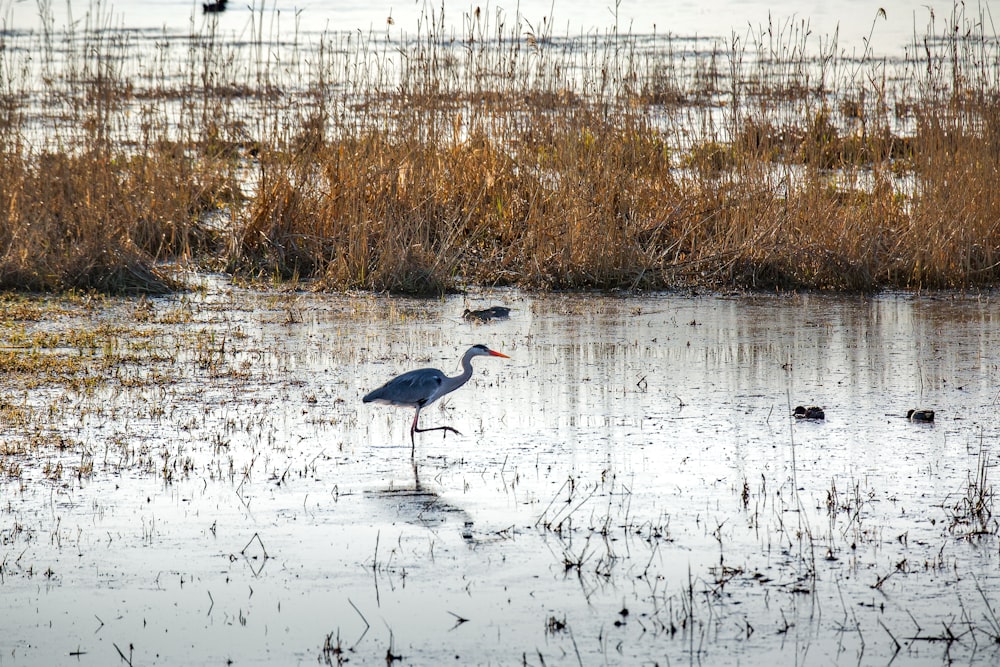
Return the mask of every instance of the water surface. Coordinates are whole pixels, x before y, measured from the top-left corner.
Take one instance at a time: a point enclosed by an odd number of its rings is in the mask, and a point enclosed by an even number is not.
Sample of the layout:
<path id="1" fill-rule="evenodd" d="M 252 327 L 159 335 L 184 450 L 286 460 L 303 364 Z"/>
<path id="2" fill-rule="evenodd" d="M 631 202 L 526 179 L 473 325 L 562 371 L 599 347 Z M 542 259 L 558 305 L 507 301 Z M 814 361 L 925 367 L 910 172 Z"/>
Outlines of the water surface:
<path id="1" fill-rule="evenodd" d="M 1000 327 L 992 296 L 600 296 L 493 292 L 430 301 L 301 293 L 265 294 L 214 282 L 200 292 L 143 302 L 114 300 L 7 327 L 56 333 L 122 325 L 95 349 L 62 351 L 86 358 L 97 381 L 27 388 L 5 379 L 5 405 L 28 409 L 31 420 L 4 419 L 0 516 L 2 664 L 110 664 L 126 656 L 136 664 L 336 664 L 340 658 L 367 665 L 397 655 L 396 664 L 885 664 L 991 664 L 998 659 L 992 610 L 999 593 L 997 525 L 992 515 Z M 422 434 L 410 459 L 410 411 L 361 403 L 360 396 L 399 372 L 430 364 L 456 374 L 462 351 L 481 342 L 512 357 L 475 360 L 476 373 L 466 386 L 423 412 L 422 426 L 450 424 L 463 435 Z M 473 325 L 460 319 L 463 309 L 494 304 L 513 307 L 510 319 Z M 825 407 L 824 421 L 796 421 L 790 414 L 798 403 Z M 936 409 L 934 424 L 911 424 L 904 413 L 915 406 Z"/>
<path id="2" fill-rule="evenodd" d="M 444 25 L 461 34 L 470 14 L 478 7 L 492 19 L 499 14 L 512 24 L 519 15 L 540 35 L 551 29 L 553 36 L 573 36 L 619 29 L 619 33 L 672 35 L 685 38 L 700 37 L 731 42 L 733 37 L 744 39 L 769 34 L 778 37 L 775 46 L 794 46 L 793 35 L 811 34 L 809 42 L 813 47 L 836 42 L 838 51 L 861 56 L 869 47 L 879 56 L 901 56 L 904 49 L 929 32 L 940 36 L 956 13 L 976 23 L 982 14 L 987 27 L 998 14 L 998 0 L 990 0 L 966 5 L 936 0 L 916 4 L 902 0 L 887 0 L 875 4 L 856 0 L 833 3 L 823 2 L 710 0 L 654 3 L 626 0 L 616 3 L 605 0 L 581 0 L 571 3 L 560 0 L 522 0 L 518 2 L 387 2 L 347 3 L 334 0 L 303 0 L 299 2 L 229 2 L 225 13 L 204 15 L 201 0 L 122 0 L 98 3 L 86 2 L 44 3 L 22 0 L 5 0 L 0 5 L 8 30 L 39 30 L 39 6 L 52 15 L 57 26 L 86 22 L 88 13 L 100 17 L 96 24 L 118 29 L 169 32 L 199 30 L 208 22 L 217 21 L 222 34 L 247 39 L 261 31 L 286 38 L 329 32 L 375 31 L 396 38 L 417 33 L 420 17 L 444 15 Z"/>

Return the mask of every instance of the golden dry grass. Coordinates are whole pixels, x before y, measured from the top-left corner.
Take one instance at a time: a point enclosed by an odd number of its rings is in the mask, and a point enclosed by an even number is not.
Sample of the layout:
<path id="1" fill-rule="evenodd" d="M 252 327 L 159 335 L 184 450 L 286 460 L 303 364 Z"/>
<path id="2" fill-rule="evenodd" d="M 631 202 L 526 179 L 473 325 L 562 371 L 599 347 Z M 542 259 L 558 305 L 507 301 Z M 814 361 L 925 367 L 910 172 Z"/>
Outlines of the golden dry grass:
<path id="1" fill-rule="evenodd" d="M 548 288 L 655 288 L 687 286 L 861 290 L 991 286 L 1000 278 L 1000 199 L 994 196 L 1000 161 L 1000 49 L 976 21 L 929 27 L 926 48 L 897 61 L 847 59 L 811 46 L 799 32 L 739 40 L 703 53 L 694 67 L 679 63 L 670 40 L 651 41 L 611 31 L 603 37 L 556 39 L 519 25 L 501 27 L 478 14 L 468 17 L 464 39 L 448 42 L 444 26 L 425 21 L 415 39 L 390 45 L 374 36 L 333 36 L 312 51 L 260 63 L 208 35 L 192 41 L 185 58 L 130 72 L 119 55 L 130 47 L 98 34 L 69 35 L 69 54 L 55 55 L 50 42 L 39 72 L 0 49 L 0 69 L 11 73 L 0 96 L 0 286 L 27 289 L 94 288 L 107 291 L 161 291 L 173 287 L 158 262 L 180 260 L 256 278 L 310 279 L 323 288 L 437 293 L 470 283 Z M 49 100 L 41 108 L 23 99 Z"/>

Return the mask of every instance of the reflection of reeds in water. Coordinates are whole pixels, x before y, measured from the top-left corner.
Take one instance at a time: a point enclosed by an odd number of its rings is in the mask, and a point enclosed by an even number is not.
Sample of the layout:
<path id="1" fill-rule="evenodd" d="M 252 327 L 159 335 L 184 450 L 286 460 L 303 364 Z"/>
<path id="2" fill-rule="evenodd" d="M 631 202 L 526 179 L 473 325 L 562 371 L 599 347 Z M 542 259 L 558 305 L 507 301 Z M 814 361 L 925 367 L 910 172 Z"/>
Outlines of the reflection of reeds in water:
<path id="1" fill-rule="evenodd" d="M 990 462 L 990 456 L 981 442 L 980 444 L 975 474 L 970 474 L 963 494 L 953 503 L 949 503 L 947 509 L 951 515 L 950 530 L 968 539 L 978 536 L 998 534 L 1000 526 L 993 515 L 993 509 L 995 493 L 987 472 L 995 465 Z"/>
<path id="2" fill-rule="evenodd" d="M 137 45 L 99 16 L 89 15 L 84 28 L 59 35 L 52 27 L 27 41 L 42 43 L 37 63 L 17 48 L 0 49 L 0 211 L 0 285 L 44 289 L 167 290 L 156 261 L 181 259 L 256 277 L 316 278 L 326 287 L 439 293 L 462 281 L 544 287 L 653 287 L 688 284 L 857 289 L 988 284 L 1000 277 L 1000 201 L 992 191 L 1000 164 L 997 43 L 982 32 L 982 23 L 956 16 L 937 41 L 933 24 L 924 43 L 897 62 L 839 55 L 833 42 L 812 50 L 805 28 L 789 25 L 698 52 L 698 43 L 617 33 L 557 39 L 550 26 L 470 14 L 457 37 L 434 15 L 426 16 L 413 37 L 401 41 L 374 34 L 329 35 L 317 45 L 282 44 L 266 35 L 267 16 L 258 10 L 249 46 L 228 45 L 211 32 L 188 39 Z"/>

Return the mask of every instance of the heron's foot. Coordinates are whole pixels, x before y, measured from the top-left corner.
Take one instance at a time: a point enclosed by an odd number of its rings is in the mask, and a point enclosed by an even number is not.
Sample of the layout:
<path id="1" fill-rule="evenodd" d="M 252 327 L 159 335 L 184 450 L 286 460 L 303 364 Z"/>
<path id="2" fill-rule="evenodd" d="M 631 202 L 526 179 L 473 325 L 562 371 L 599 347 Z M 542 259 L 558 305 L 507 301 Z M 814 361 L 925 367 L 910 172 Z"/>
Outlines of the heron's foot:
<path id="1" fill-rule="evenodd" d="M 423 428 L 416 428 L 415 431 L 418 432 L 425 432 L 439 430 L 446 431 L 450 431 L 458 435 L 462 435 L 459 431 L 452 427 L 448 426 L 437 426 L 439 427 Z"/>

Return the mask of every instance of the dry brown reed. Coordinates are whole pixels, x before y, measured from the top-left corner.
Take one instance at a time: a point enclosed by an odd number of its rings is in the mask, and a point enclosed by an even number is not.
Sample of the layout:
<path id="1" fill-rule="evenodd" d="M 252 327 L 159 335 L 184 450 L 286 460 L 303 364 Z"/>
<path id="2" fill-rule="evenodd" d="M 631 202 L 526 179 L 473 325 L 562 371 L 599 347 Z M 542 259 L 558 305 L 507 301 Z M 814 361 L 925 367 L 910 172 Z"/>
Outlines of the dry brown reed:
<path id="1" fill-rule="evenodd" d="M 1000 164 L 1000 49 L 980 18 L 956 14 L 898 60 L 838 54 L 835 38 L 813 47 L 806 25 L 789 23 L 698 50 L 695 58 L 678 58 L 674 39 L 618 33 L 555 37 L 550 27 L 474 11 L 457 36 L 430 10 L 412 36 L 330 34 L 310 49 L 269 40 L 261 10 L 250 47 L 227 44 L 212 33 L 138 46 L 93 18 L 81 30 L 32 36 L 43 43 L 42 58 L 32 61 L 10 43 L 0 44 L 0 125 L 0 286 L 34 289 L 164 290 L 171 286 L 159 262 L 182 260 L 260 278 L 313 279 L 318 286 L 436 294 L 469 283 L 547 288 L 656 288 L 686 286 L 863 290 L 988 286 L 1000 279 L 1000 199 L 993 195 Z"/>

